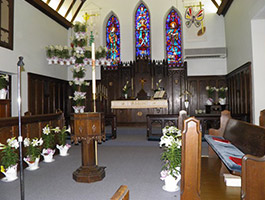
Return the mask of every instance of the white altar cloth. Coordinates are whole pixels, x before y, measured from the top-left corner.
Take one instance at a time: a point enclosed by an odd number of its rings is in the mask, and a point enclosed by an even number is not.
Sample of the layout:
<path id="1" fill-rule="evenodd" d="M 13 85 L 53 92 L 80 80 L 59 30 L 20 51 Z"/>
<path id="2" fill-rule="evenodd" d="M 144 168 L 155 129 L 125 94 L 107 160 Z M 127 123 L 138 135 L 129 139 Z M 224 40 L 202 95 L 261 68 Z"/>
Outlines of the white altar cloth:
<path id="1" fill-rule="evenodd" d="M 163 99 L 159 100 L 115 100 L 111 101 L 111 109 L 133 109 L 150 108 L 168 108 L 168 101 Z"/>

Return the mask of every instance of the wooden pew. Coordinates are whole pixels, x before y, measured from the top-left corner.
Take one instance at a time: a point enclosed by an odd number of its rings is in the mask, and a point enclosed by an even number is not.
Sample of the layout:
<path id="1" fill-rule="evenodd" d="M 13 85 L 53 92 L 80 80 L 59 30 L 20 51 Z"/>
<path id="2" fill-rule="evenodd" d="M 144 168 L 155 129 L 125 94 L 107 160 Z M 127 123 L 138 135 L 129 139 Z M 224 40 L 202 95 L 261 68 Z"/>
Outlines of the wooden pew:
<path id="1" fill-rule="evenodd" d="M 201 143 L 202 135 L 200 131 L 200 123 L 198 119 L 193 118 L 189 118 L 184 121 L 184 129 L 182 133 L 182 143 L 181 176 L 181 200 L 199 200 L 201 191 L 200 190 L 201 168 Z"/>
<path id="2" fill-rule="evenodd" d="M 261 111 L 260 110 L 259 124 L 261 126 L 265 127 L 265 109 Z"/>
<path id="3" fill-rule="evenodd" d="M 261 158 L 249 155 L 245 155 L 242 160 L 242 165 L 241 186 L 241 199 L 244 200 L 261 200 L 265 199 L 265 156 L 261 157 Z"/>
<path id="4" fill-rule="evenodd" d="M 129 191 L 127 186 L 125 185 L 121 185 L 119 188 L 111 198 L 111 200 L 129 200 Z"/>

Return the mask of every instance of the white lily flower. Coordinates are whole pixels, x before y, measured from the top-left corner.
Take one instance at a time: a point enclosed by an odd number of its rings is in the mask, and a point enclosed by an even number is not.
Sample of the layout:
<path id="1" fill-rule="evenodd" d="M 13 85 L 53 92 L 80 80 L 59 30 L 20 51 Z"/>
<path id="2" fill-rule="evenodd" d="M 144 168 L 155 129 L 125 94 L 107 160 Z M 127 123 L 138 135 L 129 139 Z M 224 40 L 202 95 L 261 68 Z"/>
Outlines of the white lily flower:
<path id="1" fill-rule="evenodd" d="M 53 129 L 55 133 L 59 133 L 61 131 L 59 127 L 55 127 L 57 128 Z"/>
<path id="2" fill-rule="evenodd" d="M 29 138 L 25 138 L 23 142 L 24 143 L 24 147 L 28 147 L 30 144 L 30 139 Z"/>
<path id="3" fill-rule="evenodd" d="M 50 128 L 47 126 L 46 126 L 42 129 L 44 134 L 47 135 L 50 133 Z"/>
<path id="4" fill-rule="evenodd" d="M 41 137 L 38 142 L 38 143 L 40 147 L 43 143 L 43 139 Z"/>

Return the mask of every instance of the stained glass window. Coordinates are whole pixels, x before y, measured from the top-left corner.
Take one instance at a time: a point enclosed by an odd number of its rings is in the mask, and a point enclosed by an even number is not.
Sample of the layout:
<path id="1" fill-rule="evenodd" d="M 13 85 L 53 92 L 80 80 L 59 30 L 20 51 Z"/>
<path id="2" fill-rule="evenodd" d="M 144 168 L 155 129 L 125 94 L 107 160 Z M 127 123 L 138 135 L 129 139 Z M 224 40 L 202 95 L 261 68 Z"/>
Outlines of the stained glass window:
<path id="1" fill-rule="evenodd" d="M 145 5 L 142 2 L 137 9 L 136 11 L 135 18 L 135 29 L 136 53 L 136 58 L 150 58 L 150 17 L 149 12 Z"/>
<path id="2" fill-rule="evenodd" d="M 181 29 L 181 19 L 176 11 L 177 10 L 172 9 L 169 13 L 166 19 L 166 53 L 168 64 L 173 66 L 182 64 L 182 42 L 181 38 L 182 34 Z"/>
<path id="3" fill-rule="evenodd" d="M 106 46 L 109 51 L 108 55 L 107 53 L 107 58 L 112 60 L 111 62 L 111 66 L 116 66 L 119 64 L 120 58 L 120 27 L 118 19 L 113 15 L 108 19 L 106 26 Z"/>

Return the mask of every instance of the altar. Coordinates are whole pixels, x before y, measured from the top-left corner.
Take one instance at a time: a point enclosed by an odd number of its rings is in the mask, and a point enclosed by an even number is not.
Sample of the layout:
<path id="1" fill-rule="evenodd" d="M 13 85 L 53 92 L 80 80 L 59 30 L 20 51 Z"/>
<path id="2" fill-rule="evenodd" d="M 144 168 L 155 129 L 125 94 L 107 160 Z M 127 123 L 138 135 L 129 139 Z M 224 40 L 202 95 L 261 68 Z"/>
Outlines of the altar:
<path id="1" fill-rule="evenodd" d="M 168 114 L 168 100 L 162 99 L 158 99 L 160 100 L 115 100 L 111 101 L 111 107 L 112 111 L 117 117 L 117 123 L 120 124 L 142 123 L 146 123 L 146 115 L 149 114 Z"/>

